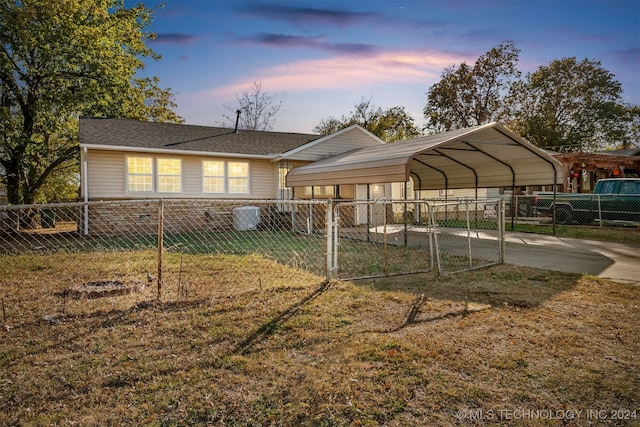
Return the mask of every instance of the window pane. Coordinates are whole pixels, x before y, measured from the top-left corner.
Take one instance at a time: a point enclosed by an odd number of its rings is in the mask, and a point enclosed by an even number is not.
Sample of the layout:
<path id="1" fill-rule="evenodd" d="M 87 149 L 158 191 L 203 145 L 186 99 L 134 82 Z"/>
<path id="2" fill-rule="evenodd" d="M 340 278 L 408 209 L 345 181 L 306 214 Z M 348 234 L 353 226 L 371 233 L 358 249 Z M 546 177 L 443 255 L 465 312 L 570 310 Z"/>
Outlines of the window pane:
<path id="1" fill-rule="evenodd" d="M 248 179 L 242 178 L 233 178 L 229 179 L 229 193 L 248 193 Z"/>
<path id="2" fill-rule="evenodd" d="M 244 162 L 229 162 L 229 177 L 248 177 L 248 163 Z"/>
<path id="3" fill-rule="evenodd" d="M 158 175 L 181 175 L 181 164 L 180 160 L 176 159 L 158 159 Z"/>
<path id="4" fill-rule="evenodd" d="M 224 177 L 224 162 L 220 161 L 203 161 L 204 175 L 206 177 Z"/>
<path id="5" fill-rule="evenodd" d="M 128 178 L 128 187 L 129 191 L 134 192 L 152 192 L 152 176 L 142 176 L 130 175 Z"/>
<path id="6" fill-rule="evenodd" d="M 181 178 L 172 176 L 158 176 L 158 192 L 181 192 Z"/>
<path id="7" fill-rule="evenodd" d="M 128 158 L 128 174 L 152 174 L 152 158 Z"/>
<path id="8" fill-rule="evenodd" d="M 224 193 L 224 178 L 204 178 L 204 193 Z"/>

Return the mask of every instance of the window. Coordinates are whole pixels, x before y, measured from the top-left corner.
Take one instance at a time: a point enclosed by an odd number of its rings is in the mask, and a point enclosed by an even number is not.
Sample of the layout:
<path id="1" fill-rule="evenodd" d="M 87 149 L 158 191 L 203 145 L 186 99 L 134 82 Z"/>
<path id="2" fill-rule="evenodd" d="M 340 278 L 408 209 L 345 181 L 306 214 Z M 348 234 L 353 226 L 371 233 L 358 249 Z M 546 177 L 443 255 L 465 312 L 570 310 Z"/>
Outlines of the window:
<path id="1" fill-rule="evenodd" d="M 203 161 L 203 191 L 206 193 L 225 193 L 224 183 L 225 185 L 225 165 L 223 161 Z"/>
<path id="2" fill-rule="evenodd" d="M 602 186 L 601 184 L 600 194 L 613 194 L 616 183 L 615 181 L 603 181 Z"/>
<path id="3" fill-rule="evenodd" d="M 127 190 L 130 192 L 153 192 L 153 179 L 152 158 L 134 157 L 129 157 L 127 160 Z"/>
<path id="4" fill-rule="evenodd" d="M 292 187 L 286 187 L 286 177 L 290 169 L 287 164 L 286 166 L 280 166 L 278 169 L 278 195 L 279 199 L 283 200 L 292 199 Z"/>
<path id="5" fill-rule="evenodd" d="M 249 194 L 249 163 L 245 162 L 231 161 L 227 162 L 223 161 L 203 161 L 203 193 L 216 193 Z"/>
<path id="6" fill-rule="evenodd" d="M 177 193 L 181 192 L 181 161 L 178 159 L 158 159 L 158 192 L 169 193 Z"/>
<path id="7" fill-rule="evenodd" d="M 248 162 L 232 162 L 228 162 L 228 192 L 230 193 L 245 194 L 249 192 L 248 181 L 249 183 L 248 170 Z"/>
<path id="8" fill-rule="evenodd" d="M 640 181 L 623 181 L 621 184 L 619 192 L 621 194 L 627 194 L 640 195 Z"/>
<path id="9" fill-rule="evenodd" d="M 335 197 L 335 192 L 336 186 L 316 186 L 312 187 L 308 186 L 304 188 L 304 194 L 307 196 L 311 196 L 315 198 L 320 197 L 327 197 L 325 198 Z"/>

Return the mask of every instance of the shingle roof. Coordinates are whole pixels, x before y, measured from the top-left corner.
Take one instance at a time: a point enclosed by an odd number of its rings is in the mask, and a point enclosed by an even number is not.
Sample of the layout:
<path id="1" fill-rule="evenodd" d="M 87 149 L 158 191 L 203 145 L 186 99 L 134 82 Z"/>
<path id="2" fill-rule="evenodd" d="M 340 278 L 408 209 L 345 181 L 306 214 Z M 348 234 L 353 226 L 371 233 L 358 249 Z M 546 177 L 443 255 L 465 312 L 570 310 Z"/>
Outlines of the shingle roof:
<path id="1" fill-rule="evenodd" d="M 258 131 L 240 130 L 236 133 L 233 129 L 225 128 L 140 121 L 121 119 L 87 118 L 80 118 L 80 145 L 150 149 L 221 153 L 263 156 L 281 154 L 322 137 L 320 135 L 293 133 Z"/>

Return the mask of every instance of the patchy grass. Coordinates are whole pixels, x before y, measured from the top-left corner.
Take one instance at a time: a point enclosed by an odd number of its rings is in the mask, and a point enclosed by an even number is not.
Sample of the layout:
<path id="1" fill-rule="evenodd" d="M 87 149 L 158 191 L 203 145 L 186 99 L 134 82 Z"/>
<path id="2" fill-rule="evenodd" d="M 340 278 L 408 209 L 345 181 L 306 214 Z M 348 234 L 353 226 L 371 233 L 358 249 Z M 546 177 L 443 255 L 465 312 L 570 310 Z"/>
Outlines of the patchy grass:
<path id="1" fill-rule="evenodd" d="M 314 425 L 386 425 L 521 424 L 524 410 L 540 425 L 600 425 L 604 416 L 611 425 L 637 425 L 640 408 L 640 337 L 637 321 L 640 316 L 640 288 L 597 278 L 508 266 L 499 266 L 436 279 L 415 275 L 355 282 L 323 282 L 321 277 L 287 268 L 260 256 L 182 255 L 182 268 L 176 270 L 178 255 L 168 255 L 171 270 L 166 274 L 162 300 L 157 302 L 154 282 L 138 293 L 108 298 L 72 299 L 63 290 L 90 280 L 114 280 L 113 262 L 122 262 L 122 254 L 94 254 L 3 257 L 0 267 L 0 293 L 3 305 L 0 351 L 0 425 Z M 140 252 L 127 255 L 128 273 L 117 277 L 121 282 L 143 282 L 153 264 L 153 253 Z M 565 416 L 569 410 L 585 411 L 572 420 L 549 419 L 538 409 Z M 179 284 L 189 292 L 177 292 Z M 611 420 L 615 414 L 627 419 Z"/>

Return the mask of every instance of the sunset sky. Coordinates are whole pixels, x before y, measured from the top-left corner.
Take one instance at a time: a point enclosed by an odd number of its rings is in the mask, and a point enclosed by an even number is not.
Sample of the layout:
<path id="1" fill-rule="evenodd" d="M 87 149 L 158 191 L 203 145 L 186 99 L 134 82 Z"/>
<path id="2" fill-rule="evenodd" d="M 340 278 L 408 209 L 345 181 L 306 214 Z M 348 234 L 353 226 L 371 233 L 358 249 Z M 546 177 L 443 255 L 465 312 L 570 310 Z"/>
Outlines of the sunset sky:
<path id="1" fill-rule="evenodd" d="M 171 88 L 176 95 L 177 111 L 189 124 L 220 126 L 224 121 L 223 114 L 231 114 L 224 106 L 237 109 L 236 96 L 249 90 L 254 81 L 262 81 L 262 89 L 282 104 L 273 131 L 310 133 L 323 118 L 346 116 L 363 97 L 384 109 L 402 105 L 420 125 L 424 123 L 423 112 L 429 87 L 438 81 L 445 67 L 462 63 L 473 64 L 478 57 L 506 40 L 512 40 L 520 51 L 519 69 L 525 74 L 564 57 L 597 60 L 622 84 L 624 102 L 640 106 L 640 0 L 576 1 L 554 0 L 404 0 L 331 1 L 143 0 L 148 7 L 165 6 L 157 10 L 150 30 L 158 35 L 150 46 L 163 57 L 157 62 L 149 60 L 143 74 L 159 76 L 161 87 Z"/>

